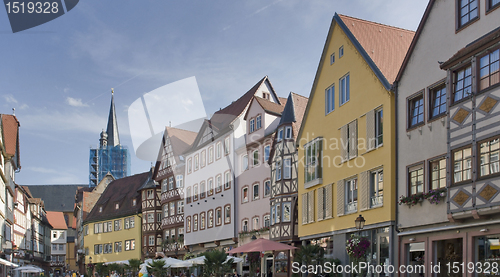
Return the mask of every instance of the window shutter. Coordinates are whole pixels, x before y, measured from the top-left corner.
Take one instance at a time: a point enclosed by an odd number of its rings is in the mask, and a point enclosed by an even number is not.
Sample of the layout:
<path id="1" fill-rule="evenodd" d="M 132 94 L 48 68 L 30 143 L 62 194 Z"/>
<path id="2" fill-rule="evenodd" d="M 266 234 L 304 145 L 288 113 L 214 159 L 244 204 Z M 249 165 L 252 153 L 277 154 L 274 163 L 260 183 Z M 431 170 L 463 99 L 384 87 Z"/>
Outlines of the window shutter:
<path id="1" fill-rule="evenodd" d="M 366 130 L 367 138 L 366 136 L 367 142 L 367 146 L 368 150 L 375 148 L 375 110 L 370 110 L 366 115 Z"/>
<path id="2" fill-rule="evenodd" d="M 365 171 L 360 174 L 359 199 L 360 197 L 360 211 L 362 211 L 366 210 L 370 208 L 370 200 L 369 177 L 369 171 Z"/>
<path id="3" fill-rule="evenodd" d="M 332 198 L 333 194 L 332 189 L 333 184 L 328 184 L 325 189 L 325 191 L 324 193 L 326 194 L 325 201 L 325 219 L 333 217 L 332 216 L 332 207 L 333 203 Z"/>
<path id="4" fill-rule="evenodd" d="M 303 193 L 305 194 L 302 194 L 302 224 L 304 225 L 308 223 L 307 217 L 308 213 L 308 207 L 307 203 L 308 201 L 308 197 L 307 193 Z"/>
<path id="5" fill-rule="evenodd" d="M 357 120 L 352 121 L 354 122 L 349 123 L 349 137 L 350 141 L 349 154 L 349 159 L 357 156 L 357 146 L 358 142 L 357 137 Z"/>
<path id="6" fill-rule="evenodd" d="M 347 148 L 349 144 L 348 145 L 348 140 L 347 125 L 345 125 L 341 127 L 341 138 L 340 145 L 342 161 L 343 162 L 348 160 L 348 150 Z"/>
<path id="7" fill-rule="evenodd" d="M 314 222 L 314 191 L 310 191 L 309 193 L 308 191 L 308 221 L 309 223 Z"/>
<path id="8" fill-rule="evenodd" d="M 324 218 L 324 213 L 323 211 L 324 203 L 323 199 L 324 189 L 322 186 L 321 188 L 317 189 L 317 220 L 323 220 Z"/>
<path id="9" fill-rule="evenodd" d="M 337 183 L 337 215 L 340 216 L 344 215 L 344 200 L 345 198 L 344 193 L 345 195 L 344 189 L 345 191 L 344 184 L 344 180 L 339 180 Z"/>

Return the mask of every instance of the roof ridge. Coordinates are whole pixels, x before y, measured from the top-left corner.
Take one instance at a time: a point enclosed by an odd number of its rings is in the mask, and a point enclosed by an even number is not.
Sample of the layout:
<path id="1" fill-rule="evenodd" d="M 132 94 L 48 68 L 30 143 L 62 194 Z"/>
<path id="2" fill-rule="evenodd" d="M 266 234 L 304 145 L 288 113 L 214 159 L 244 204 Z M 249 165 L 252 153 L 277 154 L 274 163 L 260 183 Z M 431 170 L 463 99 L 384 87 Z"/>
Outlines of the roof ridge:
<path id="1" fill-rule="evenodd" d="M 414 33 L 415 31 L 399 27 L 381 23 L 358 18 L 346 15 L 341 14 L 337 14 L 341 17 L 344 17 L 358 21 L 371 24 L 394 29 L 409 32 Z"/>
<path id="2" fill-rule="evenodd" d="M 304 99 L 310 99 L 308 97 L 298 94 L 294 92 L 289 92 L 292 94 L 296 96 L 298 96 Z"/>

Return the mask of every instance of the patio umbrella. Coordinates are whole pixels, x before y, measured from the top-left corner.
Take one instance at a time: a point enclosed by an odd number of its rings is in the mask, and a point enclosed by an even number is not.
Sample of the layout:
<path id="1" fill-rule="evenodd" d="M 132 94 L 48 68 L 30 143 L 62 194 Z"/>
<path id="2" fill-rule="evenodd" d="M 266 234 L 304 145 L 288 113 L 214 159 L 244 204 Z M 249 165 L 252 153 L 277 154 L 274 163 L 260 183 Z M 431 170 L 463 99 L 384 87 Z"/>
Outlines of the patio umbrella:
<path id="1" fill-rule="evenodd" d="M 198 257 L 187 260 L 185 261 L 191 263 L 193 265 L 201 265 L 205 264 L 205 256 L 202 256 Z"/>
<path id="2" fill-rule="evenodd" d="M 189 262 L 173 258 L 169 257 L 166 257 L 161 259 L 161 260 L 165 261 L 165 267 L 177 268 L 184 267 L 189 267 L 192 265 Z"/>
<path id="3" fill-rule="evenodd" d="M 129 265 L 129 264 L 128 260 L 124 260 L 122 261 L 112 261 L 104 263 L 104 265 L 115 264 L 122 264 Z"/>
<path id="4" fill-rule="evenodd" d="M 44 270 L 36 266 L 32 265 L 29 265 L 20 267 L 14 269 L 15 271 L 19 271 L 23 273 L 40 273 L 44 271 Z"/>
<path id="5" fill-rule="evenodd" d="M 233 259 L 233 263 L 240 263 L 244 261 L 242 258 L 231 256 L 227 256 L 226 261 L 222 262 L 225 263 L 230 262 L 228 261 L 232 258 Z"/>
<path id="6" fill-rule="evenodd" d="M 269 240 L 262 238 L 260 238 L 241 246 L 228 251 L 225 253 L 233 253 L 231 254 L 240 253 L 256 252 L 273 251 L 282 251 L 296 249 L 296 247 L 281 243 Z"/>

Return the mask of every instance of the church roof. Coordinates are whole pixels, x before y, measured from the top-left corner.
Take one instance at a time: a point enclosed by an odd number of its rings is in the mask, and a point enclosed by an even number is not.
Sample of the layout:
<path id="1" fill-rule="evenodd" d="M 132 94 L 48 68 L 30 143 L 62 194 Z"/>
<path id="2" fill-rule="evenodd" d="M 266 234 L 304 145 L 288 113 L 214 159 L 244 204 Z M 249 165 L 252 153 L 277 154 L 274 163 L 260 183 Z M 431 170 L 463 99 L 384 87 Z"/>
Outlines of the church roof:
<path id="1" fill-rule="evenodd" d="M 119 135 L 117 121 L 115 108 L 114 99 L 114 91 L 112 90 L 111 104 L 108 119 L 107 127 L 106 132 L 108 136 L 107 141 L 107 145 L 110 146 L 115 146 L 120 145 Z"/>

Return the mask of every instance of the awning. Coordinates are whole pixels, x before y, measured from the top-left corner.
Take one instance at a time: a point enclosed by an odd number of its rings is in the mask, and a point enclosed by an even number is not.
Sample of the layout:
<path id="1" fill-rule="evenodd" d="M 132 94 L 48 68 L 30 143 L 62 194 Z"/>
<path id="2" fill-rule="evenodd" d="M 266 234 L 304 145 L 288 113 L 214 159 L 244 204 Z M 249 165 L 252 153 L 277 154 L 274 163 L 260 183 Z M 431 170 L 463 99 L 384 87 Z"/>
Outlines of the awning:
<path id="1" fill-rule="evenodd" d="M 296 249 L 296 247 L 281 243 L 269 240 L 262 238 L 260 238 L 241 246 L 228 251 L 225 253 L 242 253 L 255 252 L 276 251 L 280 251 Z"/>
<path id="2" fill-rule="evenodd" d="M 13 263 L 7 260 L 0 258 L 0 264 L 8 266 L 17 267 L 19 267 L 19 265 Z"/>

